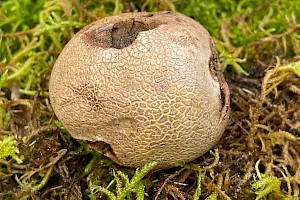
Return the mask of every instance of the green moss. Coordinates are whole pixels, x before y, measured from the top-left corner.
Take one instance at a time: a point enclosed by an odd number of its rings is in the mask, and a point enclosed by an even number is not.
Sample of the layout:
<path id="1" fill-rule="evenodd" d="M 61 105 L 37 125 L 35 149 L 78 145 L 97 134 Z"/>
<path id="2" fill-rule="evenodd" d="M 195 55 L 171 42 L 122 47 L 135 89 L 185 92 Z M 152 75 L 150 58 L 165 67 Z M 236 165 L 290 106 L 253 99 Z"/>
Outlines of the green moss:
<path id="1" fill-rule="evenodd" d="M 24 161 L 21 160 L 24 159 L 23 156 L 18 155 L 19 153 L 19 149 L 15 146 L 17 142 L 15 138 L 10 136 L 4 136 L 2 140 L 0 140 L 0 159 L 5 159 L 10 156 L 11 157 L 19 164 L 20 164 Z"/>
<path id="2" fill-rule="evenodd" d="M 299 54 L 299 32 L 300 28 L 299 25 L 300 17 L 296 14 L 300 9 L 300 1 L 278 0 L 265 1 L 261 0 L 255 1 L 246 0 L 238 1 L 213 1 L 192 0 L 188 1 L 179 1 L 176 3 L 176 9 L 193 18 L 200 22 L 224 47 L 234 58 L 242 59 L 246 57 L 253 59 L 255 57 L 262 60 L 270 59 L 264 52 L 274 51 L 283 58 L 287 59 Z M 238 73 L 246 73 L 241 68 L 247 68 L 251 62 L 239 66 L 231 65 Z M 224 56 L 225 61 L 228 61 L 228 56 Z M 287 45 L 284 47 L 282 41 Z M 257 52 L 258 48 L 262 52 Z M 285 48 L 285 52 L 281 51 Z"/>
<path id="3" fill-rule="evenodd" d="M 267 197 L 269 198 L 267 199 L 278 199 L 279 196 L 280 198 L 281 199 L 287 199 L 285 200 L 292 199 L 284 195 L 284 193 L 282 193 L 280 188 L 281 184 L 281 182 L 277 177 L 271 176 L 263 176 L 263 178 L 259 180 L 252 184 L 252 187 L 257 190 L 256 191 L 255 193 L 257 194 L 256 200 L 263 199 Z"/>
<path id="4" fill-rule="evenodd" d="M 157 162 L 152 162 L 148 164 L 147 164 L 142 168 L 136 170 L 134 176 L 129 181 L 129 176 L 124 173 L 120 171 L 115 172 L 114 170 L 113 172 L 114 180 L 116 183 L 116 194 L 115 194 L 111 191 L 101 186 L 98 186 L 90 182 L 89 187 L 90 193 L 90 198 L 93 199 L 97 199 L 96 194 L 100 192 L 103 193 L 112 200 L 118 200 L 131 199 L 131 197 L 132 193 L 136 194 L 136 199 L 139 200 L 143 200 L 144 198 L 144 187 L 145 187 L 141 181 L 148 172 L 152 170 L 157 166 Z"/>
<path id="5" fill-rule="evenodd" d="M 179 198 L 185 195 L 188 199 L 208 198 L 228 198 L 232 196 L 241 199 L 287 198 L 294 195 L 293 191 L 299 191 L 299 186 L 291 184 L 291 180 L 299 181 L 295 175 L 300 165 L 292 161 L 300 158 L 292 152 L 299 152 L 298 104 L 300 92 L 299 85 L 300 23 L 300 1 L 281 0 L 259 1 L 245 0 L 240 1 L 230 0 L 153 0 L 105 0 L 101 1 L 83 0 L 62 1 L 58 0 L 1 0 L 0 5 L 0 153 L 1 172 L 0 195 L 10 195 L 10 191 L 16 191 L 10 198 L 26 197 L 56 199 L 65 195 L 66 190 L 71 197 L 78 195 L 74 189 L 82 187 L 79 193 L 89 190 L 91 199 L 105 194 L 112 199 L 118 198 L 129 199 L 142 199 L 146 192 L 151 199 L 160 188 L 162 198 Z M 216 161 L 212 161 L 211 155 L 207 154 L 202 157 L 190 168 L 186 168 L 175 176 L 173 171 L 164 171 L 146 175 L 153 166 L 150 165 L 135 174 L 134 170 L 119 166 L 103 156 L 99 156 L 90 150 L 85 142 L 79 142 L 72 138 L 62 124 L 57 121 L 49 103 L 48 92 L 48 83 L 53 65 L 60 52 L 73 35 L 84 26 L 99 18 L 124 12 L 142 10 L 149 11 L 176 10 L 199 21 L 214 37 L 226 75 L 230 82 L 232 96 L 231 119 L 227 132 L 220 143 L 220 154 L 212 154 Z M 264 177 L 254 181 L 255 174 L 252 170 L 256 161 L 263 158 L 263 166 L 269 170 Z M 234 189 L 238 186 L 242 187 L 238 195 Z M 21 137 L 20 141 L 15 139 L 16 134 Z M 277 166 L 269 158 L 276 159 Z M 278 64 L 275 70 L 271 67 Z M 18 96 L 14 100 L 11 96 Z M 88 199 L 87 194 L 83 197 Z"/>

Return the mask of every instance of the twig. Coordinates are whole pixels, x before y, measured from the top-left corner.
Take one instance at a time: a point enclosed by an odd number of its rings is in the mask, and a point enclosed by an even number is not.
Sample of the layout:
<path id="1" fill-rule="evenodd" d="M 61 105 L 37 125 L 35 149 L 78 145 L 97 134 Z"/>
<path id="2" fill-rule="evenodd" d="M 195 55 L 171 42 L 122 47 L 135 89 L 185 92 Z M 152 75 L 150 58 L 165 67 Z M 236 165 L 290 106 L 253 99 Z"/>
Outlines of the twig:
<path id="1" fill-rule="evenodd" d="M 160 194 L 167 183 L 167 182 L 171 181 L 169 180 L 177 176 L 186 169 L 184 168 L 181 169 L 177 171 L 173 174 L 169 176 L 169 177 L 164 180 L 164 182 L 158 191 L 154 199 L 155 200 L 157 200 Z"/>

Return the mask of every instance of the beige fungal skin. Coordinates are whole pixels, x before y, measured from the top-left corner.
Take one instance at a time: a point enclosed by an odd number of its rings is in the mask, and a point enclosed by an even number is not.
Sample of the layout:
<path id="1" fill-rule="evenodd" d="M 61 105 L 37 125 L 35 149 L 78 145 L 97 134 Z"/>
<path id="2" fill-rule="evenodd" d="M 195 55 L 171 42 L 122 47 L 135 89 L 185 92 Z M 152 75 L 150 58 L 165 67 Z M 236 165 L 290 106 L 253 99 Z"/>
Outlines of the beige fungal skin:
<path id="1" fill-rule="evenodd" d="M 105 18 L 91 24 L 80 31 L 74 36 L 61 53 L 54 66 L 51 77 L 49 90 L 52 105 L 56 115 L 74 138 L 90 141 L 91 147 L 104 154 L 119 164 L 132 167 L 140 167 L 151 161 L 159 161 L 159 169 L 173 167 L 177 161 L 186 162 L 192 161 L 213 147 L 220 138 L 224 130 L 228 116 L 229 95 L 227 85 L 222 75 L 216 51 L 209 33 L 198 23 L 192 19 L 175 12 L 160 12 L 156 13 L 129 13 Z"/>

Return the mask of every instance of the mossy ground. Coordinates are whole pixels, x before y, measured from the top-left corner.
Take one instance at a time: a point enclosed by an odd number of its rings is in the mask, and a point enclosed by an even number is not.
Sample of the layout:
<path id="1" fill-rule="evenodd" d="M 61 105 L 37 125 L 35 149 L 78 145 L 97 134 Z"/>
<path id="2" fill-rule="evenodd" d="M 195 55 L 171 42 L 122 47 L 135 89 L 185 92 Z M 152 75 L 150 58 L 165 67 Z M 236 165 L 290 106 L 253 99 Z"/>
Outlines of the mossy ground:
<path id="1" fill-rule="evenodd" d="M 111 198 L 136 199 L 298 199 L 300 191 L 300 34 L 300 1 L 280 0 L 258 1 L 245 0 L 239 1 L 215 0 L 211 1 L 195 0 L 121 0 L 104 0 L 100 1 L 80 0 L 1 0 L 0 5 L 0 164 L 0 199 L 106 199 Z M 168 170 L 147 173 L 153 166 L 149 165 L 134 176 L 135 170 L 117 165 L 108 159 L 90 150 L 84 142 L 73 139 L 57 120 L 50 105 L 48 94 L 48 84 L 52 66 L 63 47 L 78 30 L 94 20 L 110 15 L 132 11 L 159 11 L 161 10 L 176 10 L 195 19 L 207 28 L 216 41 L 223 65 L 225 77 L 231 90 L 231 110 L 230 121 L 222 138 L 213 151 L 202 156 L 190 164 Z"/>

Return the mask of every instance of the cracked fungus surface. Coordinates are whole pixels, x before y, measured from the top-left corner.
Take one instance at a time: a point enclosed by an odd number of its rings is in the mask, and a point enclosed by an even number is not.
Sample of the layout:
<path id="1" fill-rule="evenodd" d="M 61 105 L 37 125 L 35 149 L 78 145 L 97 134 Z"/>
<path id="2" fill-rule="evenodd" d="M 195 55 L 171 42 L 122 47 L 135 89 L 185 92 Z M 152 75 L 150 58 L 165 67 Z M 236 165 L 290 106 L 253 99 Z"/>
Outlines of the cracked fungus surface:
<path id="1" fill-rule="evenodd" d="M 98 149 L 118 163 L 126 166 L 139 167 L 151 161 L 159 161 L 159 168 L 168 168 L 174 166 L 176 161 L 187 162 L 193 160 L 210 149 L 219 139 L 223 132 L 226 120 L 220 122 L 220 113 L 222 106 L 220 87 L 218 80 L 209 66 L 211 62 L 213 51 L 210 35 L 202 26 L 195 21 L 178 13 L 170 12 L 150 13 L 122 14 L 118 16 L 108 17 L 95 22 L 78 32 L 66 46 L 57 60 L 52 72 L 50 84 L 50 96 L 52 105 L 57 116 L 74 138 L 95 142 L 93 146 L 102 146 L 103 142 L 109 145 L 109 150 Z"/>

